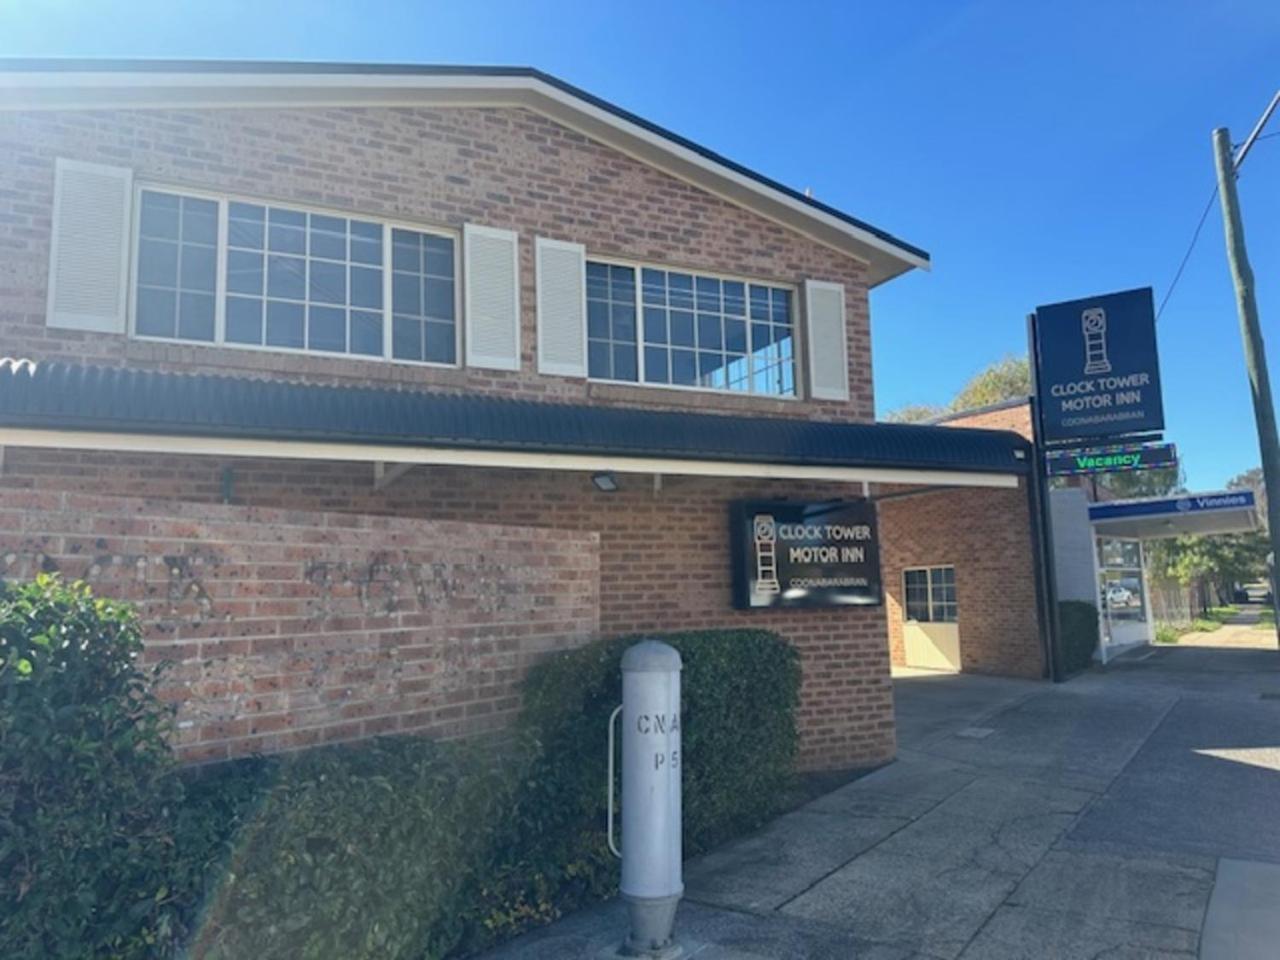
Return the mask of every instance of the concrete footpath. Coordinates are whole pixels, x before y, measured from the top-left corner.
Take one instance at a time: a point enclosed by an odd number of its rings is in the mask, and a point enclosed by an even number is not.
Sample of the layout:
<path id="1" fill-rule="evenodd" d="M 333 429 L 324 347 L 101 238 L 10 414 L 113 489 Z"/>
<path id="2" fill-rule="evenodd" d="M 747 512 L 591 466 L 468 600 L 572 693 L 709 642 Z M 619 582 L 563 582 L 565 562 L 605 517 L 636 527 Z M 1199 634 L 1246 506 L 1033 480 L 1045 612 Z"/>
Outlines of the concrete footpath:
<path id="1" fill-rule="evenodd" d="M 1274 648 L 1192 646 L 1150 649 L 1060 686 L 971 676 L 917 675 L 895 679 L 900 745 L 898 761 L 774 821 L 763 829 L 685 865 L 686 898 L 677 921 L 681 939 L 699 960 L 810 958 L 896 960 L 1055 960 L 1181 958 L 1248 960 L 1280 957 L 1280 656 Z M 620 904 L 610 903 L 574 915 L 487 954 L 488 960 L 587 960 L 616 945 L 625 924 Z"/>

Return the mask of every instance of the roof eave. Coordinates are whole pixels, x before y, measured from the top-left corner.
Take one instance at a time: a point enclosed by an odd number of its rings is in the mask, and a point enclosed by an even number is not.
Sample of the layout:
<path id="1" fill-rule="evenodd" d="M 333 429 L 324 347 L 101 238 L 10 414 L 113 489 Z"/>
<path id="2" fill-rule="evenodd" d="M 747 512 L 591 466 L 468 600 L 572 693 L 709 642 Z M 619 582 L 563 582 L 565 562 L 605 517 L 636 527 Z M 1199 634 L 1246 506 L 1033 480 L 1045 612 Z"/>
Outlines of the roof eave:
<path id="1" fill-rule="evenodd" d="M 0 61 L 0 110 L 199 108 L 331 106 L 523 106 L 648 164 L 865 263 L 867 286 L 874 286 L 914 269 L 930 269 L 929 254 L 887 233 L 802 194 L 571 85 L 530 68 L 220 62 L 128 61 Z"/>

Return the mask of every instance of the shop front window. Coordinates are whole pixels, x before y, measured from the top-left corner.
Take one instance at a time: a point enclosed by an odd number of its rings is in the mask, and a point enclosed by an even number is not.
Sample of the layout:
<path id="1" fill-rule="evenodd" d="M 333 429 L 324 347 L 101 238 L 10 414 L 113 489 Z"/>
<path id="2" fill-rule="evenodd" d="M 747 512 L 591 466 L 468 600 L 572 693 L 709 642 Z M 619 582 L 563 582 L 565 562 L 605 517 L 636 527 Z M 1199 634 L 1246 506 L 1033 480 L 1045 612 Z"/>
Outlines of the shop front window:
<path id="1" fill-rule="evenodd" d="M 1115 621 L 1146 621 L 1146 616 L 1142 569 L 1142 554 L 1140 541 L 1109 538 L 1099 538 L 1098 545 L 1100 583 L 1099 588 L 1103 613 L 1109 619 Z"/>

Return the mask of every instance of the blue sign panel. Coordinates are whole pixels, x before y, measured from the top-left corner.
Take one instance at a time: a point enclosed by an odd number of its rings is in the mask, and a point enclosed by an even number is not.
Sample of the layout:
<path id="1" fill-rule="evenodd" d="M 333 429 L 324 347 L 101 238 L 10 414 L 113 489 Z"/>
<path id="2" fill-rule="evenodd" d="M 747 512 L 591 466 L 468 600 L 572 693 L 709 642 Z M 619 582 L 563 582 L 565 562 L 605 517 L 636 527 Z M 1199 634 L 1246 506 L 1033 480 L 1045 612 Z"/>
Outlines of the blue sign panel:
<path id="1" fill-rule="evenodd" d="M 1094 503 L 1089 506 L 1088 511 L 1090 520 L 1118 519 L 1132 517 L 1195 513 L 1255 507 L 1255 496 L 1251 490 L 1234 490 L 1194 495 L 1190 494 L 1161 499 Z"/>
<path id="2" fill-rule="evenodd" d="M 1038 397 L 1040 401 L 1042 438 L 1049 442 L 1155 432 L 1164 428 L 1156 342 L 1152 288 L 1141 289 L 1038 307 L 1035 312 L 1034 325 Z"/>

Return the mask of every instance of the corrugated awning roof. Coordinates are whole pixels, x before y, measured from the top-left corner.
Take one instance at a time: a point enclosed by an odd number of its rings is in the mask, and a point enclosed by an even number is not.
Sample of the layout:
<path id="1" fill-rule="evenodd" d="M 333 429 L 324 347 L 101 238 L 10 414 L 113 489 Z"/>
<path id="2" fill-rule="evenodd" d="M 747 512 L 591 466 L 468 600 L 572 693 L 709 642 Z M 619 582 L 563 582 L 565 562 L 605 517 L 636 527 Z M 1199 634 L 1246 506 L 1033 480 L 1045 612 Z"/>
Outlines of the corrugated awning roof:
<path id="1" fill-rule="evenodd" d="M 1022 475 L 1028 471 L 1027 442 L 1011 432 L 879 423 L 828 423 L 789 418 L 720 415 L 512 400 L 472 394 L 447 394 L 379 387 L 354 387 L 69 364 L 4 361 L 0 363 L 0 427 L 30 429 L 378 445 L 386 447 L 420 447 L 767 464 L 931 470 Z"/>

